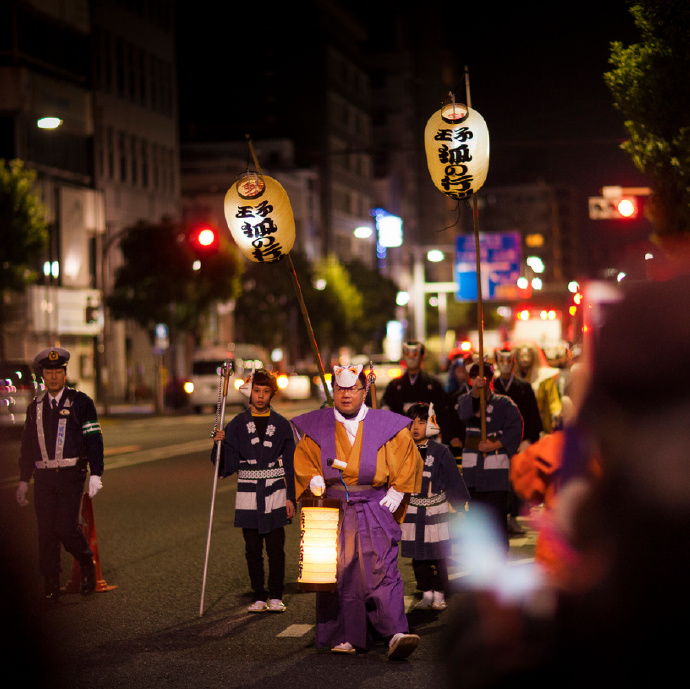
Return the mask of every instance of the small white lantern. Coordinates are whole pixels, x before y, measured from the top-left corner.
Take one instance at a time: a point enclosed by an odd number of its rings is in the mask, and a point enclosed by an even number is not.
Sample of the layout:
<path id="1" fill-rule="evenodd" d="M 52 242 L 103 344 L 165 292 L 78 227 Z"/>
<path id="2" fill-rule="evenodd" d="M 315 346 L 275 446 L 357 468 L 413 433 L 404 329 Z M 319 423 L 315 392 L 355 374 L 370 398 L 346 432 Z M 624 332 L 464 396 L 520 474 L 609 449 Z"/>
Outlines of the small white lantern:
<path id="1" fill-rule="evenodd" d="M 279 261 L 287 255 L 293 247 L 295 239 L 295 225 L 293 211 L 286 191 L 278 181 L 268 176 L 251 172 L 247 172 L 240 177 L 226 193 L 224 204 L 225 217 L 231 233 L 241 252 L 252 261 L 260 263 L 271 263 Z"/>
<path id="2" fill-rule="evenodd" d="M 301 591 L 335 591 L 337 587 L 337 573 L 338 545 L 341 517 L 341 502 L 337 499 L 306 497 L 300 500 L 301 511 L 300 520 L 301 532 L 298 586 Z"/>
<path id="3" fill-rule="evenodd" d="M 489 140 L 488 129 L 483 118 L 478 112 L 467 106 L 453 101 L 445 105 L 429 119 L 425 131 L 425 145 L 428 167 L 433 183 L 438 189 L 451 198 L 460 199 L 469 197 L 480 189 L 487 177 L 489 160 Z"/>

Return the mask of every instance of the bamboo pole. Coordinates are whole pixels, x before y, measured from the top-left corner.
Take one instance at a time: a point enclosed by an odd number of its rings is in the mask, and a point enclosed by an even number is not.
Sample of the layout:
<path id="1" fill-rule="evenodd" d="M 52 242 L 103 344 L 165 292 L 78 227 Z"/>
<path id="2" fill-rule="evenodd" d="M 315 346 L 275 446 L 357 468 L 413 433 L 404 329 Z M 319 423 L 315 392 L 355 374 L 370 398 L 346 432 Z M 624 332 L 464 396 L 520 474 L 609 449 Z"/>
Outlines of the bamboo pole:
<path id="1" fill-rule="evenodd" d="M 476 259 L 477 293 L 477 317 L 479 357 L 479 375 L 484 378 L 484 359 L 483 336 L 484 324 L 480 250 L 478 205 L 476 193 L 472 195 L 473 209 L 473 228 L 475 241 Z M 480 391 L 480 406 L 481 436 L 482 440 L 486 440 L 486 387 Z M 471 107 L 471 97 L 470 90 L 469 71 L 467 65 L 464 69 L 467 107 Z"/>
<path id="2" fill-rule="evenodd" d="M 328 405 L 332 406 L 333 402 L 325 377 L 325 373 L 306 305 L 292 259 L 289 253 L 286 256 L 287 264 L 290 271 L 291 277 L 300 306 L 300 309 L 306 326 L 314 360 L 316 364 Z M 246 136 L 252 157 L 258 173 L 262 176 L 262 172 L 257 158 L 251 137 L 247 134 Z"/>

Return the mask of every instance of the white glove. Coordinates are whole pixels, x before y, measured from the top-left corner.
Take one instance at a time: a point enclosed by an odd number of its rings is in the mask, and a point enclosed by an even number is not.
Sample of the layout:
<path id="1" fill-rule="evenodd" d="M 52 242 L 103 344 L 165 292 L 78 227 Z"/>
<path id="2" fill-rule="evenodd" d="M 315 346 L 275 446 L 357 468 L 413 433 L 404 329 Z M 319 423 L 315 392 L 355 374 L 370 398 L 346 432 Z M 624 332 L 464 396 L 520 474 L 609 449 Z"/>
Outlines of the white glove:
<path id="1" fill-rule="evenodd" d="M 326 485 L 323 476 L 319 475 L 315 475 L 311 480 L 309 486 L 310 491 L 316 496 L 319 497 L 325 492 Z"/>
<path id="2" fill-rule="evenodd" d="M 101 476 L 92 475 L 89 479 L 88 496 L 92 498 L 100 491 L 102 487 L 102 481 Z"/>
<path id="3" fill-rule="evenodd" d="M 30 502 L 26 499 L 29 483 L 24 481 L 20 481 L 16 491 L 16 500 L 19 506 L 23 507 L 27 506 Z"/>
<path id="4" fill-rule="evenodd" d="M 403 497 L 404 493 L 398 491 L 392 487 L 390 487 L 385 495 L 380 502 L 380 505 L 384 507 L 388 507 L 391 513 L 394 513 L 399 507 Z"/>

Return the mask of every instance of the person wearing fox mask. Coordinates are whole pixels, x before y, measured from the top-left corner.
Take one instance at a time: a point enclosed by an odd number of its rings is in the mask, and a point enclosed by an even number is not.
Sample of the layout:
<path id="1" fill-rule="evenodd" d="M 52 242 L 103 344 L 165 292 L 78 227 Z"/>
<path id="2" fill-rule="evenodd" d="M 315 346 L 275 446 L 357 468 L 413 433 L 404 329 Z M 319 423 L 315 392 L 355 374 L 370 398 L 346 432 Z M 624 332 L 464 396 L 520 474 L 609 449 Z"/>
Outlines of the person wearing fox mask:
<path id="1" fill-rule="evenodd" d="M 434 440 L 440 432 L 435 416 L 433 405 L 421 402 L 411 406 L 406 413 L 412 421 L 411 433 L 424 462 L 421 492 L 411 496 L 409 505 L 402 527 L 401 556 L 411 558 L 418 590 L 422 591 L 422 599 L 415 605 L 415 609 L 445 610 L 447 606 L 445 598 L 449 591 L 449 584 L 447 560 L 451 555 L 451 537 L 449 525 L 450 507 L 459 512 L 464 511 L 464 505 L 469 499 L 469 494 L 455 460 L 448 447 Z"/>
<path id="2" fill-rule="evenodd" d="M 291 419 L 299 440 L 296 447 L 294 461 L 297 498 L 307 491 L 341 501 L 343 512 L 337 570 L 337 592 L 316 592 L 316 647 L 330 647 L 332 652 L 350 654 L 366 649 L 371 629 L 388 641 L 388 657 L 392 660 L 403 659 L 415 651 L 419 637 L 410 633 L 404 606 L 404 586 L 397 562 L 402 521 L 410 494 L 421 489 L 422 461 L 409 430 L 410 419 L 387 410 L 371 409 L 364 403 L 368 389 L 368 382 L 360 366 L 334 366 L 334 408 L 319 409 Z"/>

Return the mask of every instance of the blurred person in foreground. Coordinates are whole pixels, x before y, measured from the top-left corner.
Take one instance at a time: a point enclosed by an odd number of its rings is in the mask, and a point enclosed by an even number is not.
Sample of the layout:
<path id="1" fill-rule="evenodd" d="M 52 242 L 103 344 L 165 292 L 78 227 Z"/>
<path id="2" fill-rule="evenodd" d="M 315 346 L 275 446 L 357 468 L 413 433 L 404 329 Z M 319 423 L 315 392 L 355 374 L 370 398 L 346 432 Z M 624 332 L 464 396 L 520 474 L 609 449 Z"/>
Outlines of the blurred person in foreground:
<path id="1" fill-rule="evenodd" d="M 690 372 L 681 366 L 671 378 L 660 366 L 659 375 L 639 376 L 639 363 L 654 352 L 656 361 L 667 363 L 683 361 L 690 342 L 690 321 L 682 310 L 690 299 L 690 277 L 636 286 L 621 303 L 611 307 L 595 341 L 588 389 L 573 425 L 566 427 L 562 455 L 562 484 L 557 510 L 568 507 L 570 542 L 578 557 L 572 559 L 568 589 L 535 580 L 516 597 L 486 581 L 463 591 L 445 645 L 448 687 L 514 687 L 517 680 L 533 687 L 553 687 L 674 685 L 687 671 L 685 627 L 690 609 L 690 454 L 687 448 L 687 429 L 690 425 Z M 586 471 L 593 458 L 599 462 L 600 474 L 591 478 Z M 565 496 L 577 485 L 576 495 Z"/>
<path id="2" fill-rule="evenodd" d="M 248 408 L 233 418 L 224 429 L 216 431 L 212 440 L 221 443 L 219 475 L 222 479 L 237 472 L 237 483 L 234 525 L 242 529 L 245 546 L 245 554 L 254 601 L 247 609 L 250 613 L 284 612 L 286 607 L 282 600 L 285 574 L 285 527 L 295 515 L 295 493 L 293 469 L 294 439 L 289 421 L 271 407 L 271 401 L 278 389 L 275 374 L 265 369 L 257 369 L 250 375 L 239 390 L 250 399 Z M 264 545 L 268 562 L 268 587 L 266 583 L 264 566 Z M 216 459 L 215 446 L 211 461 Z"/>
<path id="3" fill-rule="evenodd" d="M 293 418 L 292 422 L 300 438 L 295 451 L 295 475 L 298 499 L 305 492 L 340 500 L 343 511 L 337 566 L 337 592 L 316 592 L 316 647 L 330 647 L 333 653 L 352 654 L 365 649 L 372 632 L 388 642 L 388 658 L 401 661 L 415 650 L 420 637 L 410 633 L 404 606 L 404 583 L 398 568 L 398 546 L 401 536 L 400 524 L 404 517 L 410 494 L 420 492 L 422 476 L 422 461 L 409 429 L 412 420 L 386 410 L 371 409 L 364 403 L 368 390 L 367 379 L 359 366 L 334 367 L 334 408 L 319 409 Z"/>
<path id="4" fill-rule="evenodd" d="M 60 597 L 61 543 L 79 564 L 81 573 L 80 592 L 85 595 L 94 592 L 97 582 L 93 553 L 79 524 L 79 519 L 85 482 L 89 471 L 88 495 L 92 499 L 102 487 L 102 477 L 104 466 L 104 451 L 102 434 L 93 400 L 82 392 L 66 387 L 67 365 L 71 355 L 68 351 L 57 346 L 42 350 L 34 359 L 34 368 L 42 372 L 45 388 L 28 406 L 19 460 L 20 480 L 16 493 L 17 503 L 23 507 L 29 504 L 27 495 L 30 479 L 34 477 L 34 500 L 38 526 L 39 552 L 39 566 L 45 580 L 45 600 L 56 604 Z"/>

